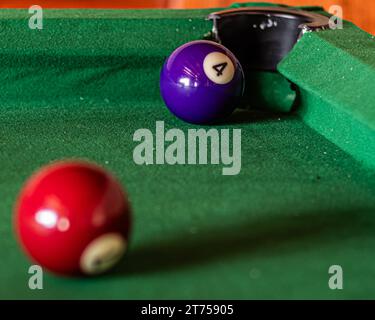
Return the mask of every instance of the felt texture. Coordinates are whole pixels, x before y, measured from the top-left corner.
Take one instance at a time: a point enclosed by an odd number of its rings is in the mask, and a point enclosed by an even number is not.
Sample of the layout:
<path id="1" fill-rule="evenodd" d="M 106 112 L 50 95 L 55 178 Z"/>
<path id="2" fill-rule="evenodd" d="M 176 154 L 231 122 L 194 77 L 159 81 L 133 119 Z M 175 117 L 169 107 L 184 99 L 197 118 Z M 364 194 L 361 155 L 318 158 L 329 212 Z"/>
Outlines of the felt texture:
<path id="1" fill-rule="evenodd" d="M 330 30 L 305 34 L 292 51 L 278 66 L 279 71 L 299 88 L 301 103 L 298 111 L 305 122 L 323 135 L 369 167 L 375 168 L 375 37 L 360 30 L 351 23 L 346 22 L 342 30 Z"/>
<path id="2" fill-rule="evenodd" d="M 174 48 L 188 41 L 202 38 L 212 25 L 203 19 L 211 10 L 176 11 L 164 10 L 129 11 L 93 10 L 45 10 L 44 30 L 29 30 L 27 26 L 27 12 L 20 10 L 1 10 L 0 89 L 0 247 L 2 254 L 0 268 L 0 299 L 115 299 L 178 299 L 325 298 L 329 299 L 360 298 L 375 298 L 375 214 L 375 186 L 374 171 L 364 166 L 349 154 L 304 123 L 297 114 L 279 114 L 270 111 L 240 110 L 216 129 L 242 129 L 242 169 L 239 175 L 231 177 L 221 175 L 222 165 L 180 166 L 135 165 L 132 154 L 136 144 L 131 138 L 137 129 L 146 128 L 154 131 L 156 120 L 164 120 L 166 129 L 179 128 L 186 133 L 188 129 L 198 127 L 182 122 L 170 114 L 160 98 L 158 78 L 163 61 Z M 45 273 L 44 290 L 29 290 L 28 285 L 30 262 L 20 250 L 13 232 L 12 213 L 18 192 L 31 173 L 47 163 L 64 158 L 88 159 L 103 166 L 115 174 L 127 190 L 134 211 L 134 228 L 128 253 L 123 261 L 113 272 L 101 277 L 86 279 L 61 278 Z M 342 265 L 344 272 L 344 290 L 330 290 L 328 269 L 332 265 Z M 288 94 L 289 86 L 280 86 Z M 306 104 L 318 104 L 303 99 Z"/>

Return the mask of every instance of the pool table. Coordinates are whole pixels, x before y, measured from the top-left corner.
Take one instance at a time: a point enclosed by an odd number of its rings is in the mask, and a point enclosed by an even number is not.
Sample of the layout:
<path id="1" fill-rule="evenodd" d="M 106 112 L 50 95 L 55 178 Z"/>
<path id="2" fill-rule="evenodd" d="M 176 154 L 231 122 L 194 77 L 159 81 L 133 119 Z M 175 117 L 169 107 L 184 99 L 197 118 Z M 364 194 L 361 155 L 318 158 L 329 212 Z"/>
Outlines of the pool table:
<path id="1" fill-rule="evenodd" d="M 343 29 L 306 33 L 277 67 L 277 72 L 254 72 L 247 83 L 247 95 L 241 107 L 226 122 L 212 127 L 242 130 L 242 169 L 239 175 L 223 176 L 218 165 L 153 165 L 143 166 L 133 163 L 133 151 L 137 144 L 133 139 L 134 132 L 142 127 L 155 131 L 155 121 L 164 121 L 166 129 L 212 128 L 185 123 L 173 116 L 165 106 L 159 91 L 159 75 L 164 61 L 175 48 L 188 41 L 207 38 L 213 23 L 205 18 L 221 8 L 194 10 L 44 10 L 43 30 L 29 30 L 28 25 L 29 11 L 20 9 L 0 9 L 0 196 L 0 299 L 368 299 L 375 297 L 375 38 L 346 21 Z M 45 271 L 42 291 L 28 288 L 30 261 L 21 250 L 14 233 L 13 214 L 16 198 L 25 181 L 34 171 L 47 164 L 60 159 L 86 159 L 97 163 L 114 173 L 126 189 L 133 208 L 134 224 L 130 246 L 125 258 L 114 270 L 103 276 L 90 278 L 58 277 Z M 343 267 L 343 290 L 331 290 L 328 284 L 330 278 L 329 269 L 333 264 Z M 319 7 L 307 7 L 303 9 L 325 14 Z"/>

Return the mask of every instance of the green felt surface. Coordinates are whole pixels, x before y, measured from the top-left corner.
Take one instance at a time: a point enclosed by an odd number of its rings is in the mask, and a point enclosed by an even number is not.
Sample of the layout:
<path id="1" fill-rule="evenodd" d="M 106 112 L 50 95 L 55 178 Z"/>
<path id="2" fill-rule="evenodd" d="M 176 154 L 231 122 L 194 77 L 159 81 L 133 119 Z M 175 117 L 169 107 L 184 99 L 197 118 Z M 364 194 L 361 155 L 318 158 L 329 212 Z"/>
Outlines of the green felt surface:
<path id="1" fill-rule="evenodd" d="M 366 165 L 375 168 L 375 92 L 374 88 L 375 78 L 375 37 L 366 33 L 349 23 L 345 23 L 343 30 L 329 30 L 322 32 L 306 34 L 298 43 L 287 57 L 278 67 L 281 73 L 300 88 L 301 94 L 301 99 L 306 101 L 301 105 L 309 107 L 303 107 L 298 110 L 305 122 Z M 306 103 L 307 99 L 311 103 Z"/>
<path id="2" fill-rule="evenodd" d="M 158 79 L 162 61 L 179 44 L 202 37 L 211 27 L 203 18 L 213 10 L 181 11 L 123 11 L 45 10 L 45 30 L 33 31 L 27 29 L 27 13 L 15 10 L 0 10 L 3 46 L 0 50 L 0 157 L 0 247 L 2 254 L 0 269 L 0 298 L 44 299 L 67 298 L 79 299 L 194 298 L 330 298 L 375 298 L 375 173 L 304 123 L 298 115 L 278 114 L 265 111 L 238 111 L 228 122 L 216 128 L 242 128 L 242 170 L 239 176 L 221 176 L 221 166 L 136 166 L 132 159 L 134 131 L 140 128 L 154 129 L 156 120 L 165 120 L 167 129 L 177 127 L 185 131 L 193 126 L 178 120 L 169 113 L 159 96 Z M 91 279 L 67 279 L 45 274 L 44 290 L 34 291 L 27 288 L 29 261 L 20 250 L 13 234 L 12 210 L 16 196 L 25 180 L 34 170 L 51 161 L 63 158 L 82 158 L 97 162 L 115 173 L 127 189 L 134 211 L 134 228 L 132 242 L 126 258 L 113 272 L 105 276 Z M 333 291 L 328 288 L 328 267 L 339 264 L 344 268 L 344 291 Z M 287 94 L 290 87 L 281 86 Z"/>

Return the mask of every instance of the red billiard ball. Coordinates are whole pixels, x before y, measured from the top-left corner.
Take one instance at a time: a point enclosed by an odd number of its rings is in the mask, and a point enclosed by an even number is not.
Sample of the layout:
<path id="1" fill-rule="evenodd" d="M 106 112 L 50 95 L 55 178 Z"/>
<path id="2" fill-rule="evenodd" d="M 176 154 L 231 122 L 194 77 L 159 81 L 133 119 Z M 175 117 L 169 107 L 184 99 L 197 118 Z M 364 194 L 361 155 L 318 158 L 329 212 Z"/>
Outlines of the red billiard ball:
<path id="1" fill-rule="evenodd" d="M 121 186 L 113 176 L 99 166 L 90 163 L 78 161 L 63 161 L 45 167 L 36 173 L 27 181 L 20 194 L 17 203 L 15 213 L 15 225 L 18 236 L 24 250 L 38 264 L 55 273 L 66 275 L 95 275 L 105 272 L 117 263 L 126 251 L 131 222 L 131 210 L 126 196 Z"/>

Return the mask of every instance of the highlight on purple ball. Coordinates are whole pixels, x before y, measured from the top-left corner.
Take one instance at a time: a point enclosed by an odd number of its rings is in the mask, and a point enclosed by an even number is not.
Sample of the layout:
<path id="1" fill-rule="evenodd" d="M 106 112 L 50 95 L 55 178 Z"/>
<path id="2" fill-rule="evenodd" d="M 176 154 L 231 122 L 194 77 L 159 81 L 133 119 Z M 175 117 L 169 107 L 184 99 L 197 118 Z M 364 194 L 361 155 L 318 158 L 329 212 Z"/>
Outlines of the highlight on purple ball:
<path id="1" fill-rule="evenodd" d="M 234 110 L 238 105 L 244 91 L 244 75 L 242 67 L 236 57 L 225 47 L 215 42 L 203 40 L 198 40 L 183 45 L 175 50 L 166 61 L 162 69 L 160 79 L 160 86 L 161 94 L 168 109 L 176 116 L 184 121 L 196 124 L 207 124 L 225 120 Z"/>

